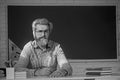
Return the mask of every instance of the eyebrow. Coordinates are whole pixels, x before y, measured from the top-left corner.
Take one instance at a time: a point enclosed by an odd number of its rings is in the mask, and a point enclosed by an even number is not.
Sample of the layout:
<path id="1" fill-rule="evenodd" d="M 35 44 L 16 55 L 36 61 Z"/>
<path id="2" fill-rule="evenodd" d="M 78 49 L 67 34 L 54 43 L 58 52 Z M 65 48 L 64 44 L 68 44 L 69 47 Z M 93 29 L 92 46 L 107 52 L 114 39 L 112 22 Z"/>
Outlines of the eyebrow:
<path id="1" fill-rule="evenodd" d="M 45 31 L 45 32 L 50 30 L 48 29 L 46 30 L 38 30 L 38 32 L 40 32 Z M 36 31 L 37 31 L 37 30 L 36 29 Z"/>

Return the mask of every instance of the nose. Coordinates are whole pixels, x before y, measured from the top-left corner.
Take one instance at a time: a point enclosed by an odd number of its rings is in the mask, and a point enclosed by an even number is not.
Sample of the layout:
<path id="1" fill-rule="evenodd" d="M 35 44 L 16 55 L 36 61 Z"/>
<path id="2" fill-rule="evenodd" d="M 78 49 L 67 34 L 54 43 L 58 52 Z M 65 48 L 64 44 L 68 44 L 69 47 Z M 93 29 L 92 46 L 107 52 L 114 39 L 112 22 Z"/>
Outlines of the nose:
<path id="1" fill-rule="evenodd" d="M 45 36 L 45 32 L 42 32 L 41 36 L 44 37 Z"/>

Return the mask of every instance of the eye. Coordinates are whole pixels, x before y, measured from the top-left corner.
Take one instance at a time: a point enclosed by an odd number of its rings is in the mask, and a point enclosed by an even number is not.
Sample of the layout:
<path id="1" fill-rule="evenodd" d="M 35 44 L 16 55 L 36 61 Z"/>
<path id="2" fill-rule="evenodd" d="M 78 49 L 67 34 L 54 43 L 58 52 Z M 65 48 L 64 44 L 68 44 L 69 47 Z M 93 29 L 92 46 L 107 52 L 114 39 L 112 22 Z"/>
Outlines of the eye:
<path id="1" fill-rule="evenodd" d="M 50 30 L 45 30 L 45 33 L 48 33 L 49 31 Z"/>
<path id="2" fill-rule="evenodd" d="M 43 31 L 41 30 L 35 32 L 40 33 Z"/>
<path id="3" fill-rule="evenodd" d="M 38 32 L 42 33 L 40 32 L 44 32 L 41 30 L 39 31 Z"/>

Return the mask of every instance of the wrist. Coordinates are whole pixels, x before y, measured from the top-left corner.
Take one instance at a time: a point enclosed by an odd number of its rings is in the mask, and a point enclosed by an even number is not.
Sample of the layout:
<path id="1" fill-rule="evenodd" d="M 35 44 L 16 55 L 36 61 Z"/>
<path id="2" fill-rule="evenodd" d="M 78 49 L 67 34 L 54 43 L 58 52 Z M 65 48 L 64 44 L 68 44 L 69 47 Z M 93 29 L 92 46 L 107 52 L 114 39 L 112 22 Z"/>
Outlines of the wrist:
<path id="1" fill-rule="evenodd" d="M 36 71 L 39 69 L 34 69 L 34 73 L 33 71 L 34 75 L 35 77 L 36 75 Z"/>

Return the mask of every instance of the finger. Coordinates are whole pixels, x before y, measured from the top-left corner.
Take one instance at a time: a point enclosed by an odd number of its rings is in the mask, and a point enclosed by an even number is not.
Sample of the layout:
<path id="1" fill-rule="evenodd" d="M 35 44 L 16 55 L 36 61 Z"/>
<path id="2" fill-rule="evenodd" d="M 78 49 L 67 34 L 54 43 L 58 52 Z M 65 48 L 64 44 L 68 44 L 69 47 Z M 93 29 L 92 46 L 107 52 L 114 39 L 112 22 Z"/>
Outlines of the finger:
<path id="1" fill-rule="evenodd" d="M 55 72 L 55 73 L 50 76 L 53 77 L 59 77 L 60 75 L 60 73 L 59 72 Z"/>
<path id="2" fill-rule="evenodd" d="M 58 72 L 55 77 L 60 77 L 61 74 Z"/>
<path id="3" fill-rule="evenodd" d="M 51 74 L 50 77 L 55 77 L 56 73 L 55 72 Z"/>

